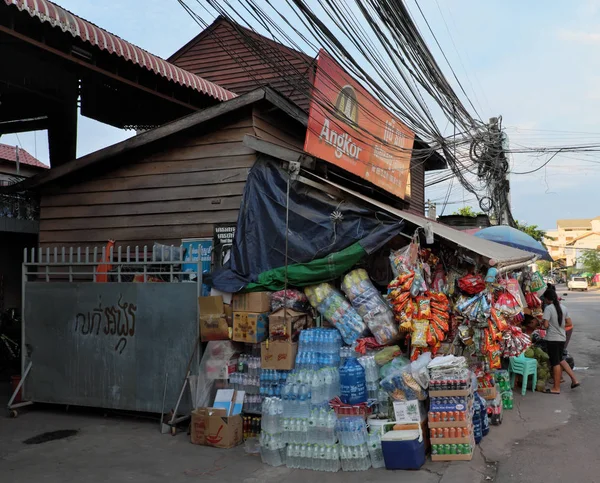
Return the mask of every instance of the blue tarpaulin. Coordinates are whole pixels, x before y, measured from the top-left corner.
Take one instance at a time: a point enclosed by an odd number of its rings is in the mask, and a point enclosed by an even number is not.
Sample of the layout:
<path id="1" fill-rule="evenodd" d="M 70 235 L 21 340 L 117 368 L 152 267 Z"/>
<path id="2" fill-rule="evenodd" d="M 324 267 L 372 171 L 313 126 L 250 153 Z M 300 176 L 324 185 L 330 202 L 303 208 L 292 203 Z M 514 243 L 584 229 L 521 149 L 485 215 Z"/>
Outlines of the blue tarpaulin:
<path id="1" fill-rule="evenodd" d="M 260 273 L 285 266 L 287 186 L 289 175 L 280 162 L 263 154 L 250 172 L 243 196 L 230 260 L 226 266 L 212 274 L 212 285 L 217 289 L 228 292 L 238 292 L 251 283 L 257 283 Z M 288 265 L 310 262 L 340 251 L 358 241 L 367 254 L 374 252 L 401 231 L 404 222 L 385 212 L 361 205 L 346 199 L 336 198 L 322 191 L 297 181 L 290 181 L 289 202 Z"/>

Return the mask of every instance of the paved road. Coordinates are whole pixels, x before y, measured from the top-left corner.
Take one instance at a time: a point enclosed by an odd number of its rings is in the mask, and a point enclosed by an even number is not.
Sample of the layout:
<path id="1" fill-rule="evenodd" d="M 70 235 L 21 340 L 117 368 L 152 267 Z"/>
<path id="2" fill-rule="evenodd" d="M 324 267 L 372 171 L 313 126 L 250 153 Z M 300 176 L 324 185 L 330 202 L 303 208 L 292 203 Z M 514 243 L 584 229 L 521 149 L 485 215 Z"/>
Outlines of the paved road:
<path id="1" fill-rule="evenodd" d="M 597 403 L 600 399 L 600 292 L 577 293 L 570 293 L 563 302 L 569 309 L 575 327 L 569 349 L 575 358 L 576 366 L 590 369 L 575 372 L 582 382 L 581 388 L 571 391 L 568 377 L 562 387 L 561 396 L 539 395 L 538 399 L 547 398 L 534 406 L 534 413 L 526 415 L 517 433 L 527 432 L 516 442 L 510 442 L 495 455 L 499 461 L 496 481 L 501 483 L 508 482 L 600 482 L 600 462 L 596 456 L 600 445 L 600 413 L 597 408 Z"/>

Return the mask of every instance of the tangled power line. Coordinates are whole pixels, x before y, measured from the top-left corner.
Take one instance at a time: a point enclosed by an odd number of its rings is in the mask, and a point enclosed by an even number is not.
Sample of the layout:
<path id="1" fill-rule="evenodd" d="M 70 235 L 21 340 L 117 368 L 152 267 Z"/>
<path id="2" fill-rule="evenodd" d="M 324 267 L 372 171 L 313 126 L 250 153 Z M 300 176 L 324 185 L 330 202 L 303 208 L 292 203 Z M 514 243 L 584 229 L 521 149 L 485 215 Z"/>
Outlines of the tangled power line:
<path id="1" fill-rule="evenodd" d="M 448 164 L 448 169 L 427 178 L 426 188 L 457 179 L 464 190 L 472 195 L 482 210 L 505 223 L 514 224 L 509 204 L 509 185 L 507 179 L 510 169 L 507 154 L 524 152 L 523 148 L 509 150 L 506 135 L 502 132 L 501 121 L 484 123 L 449 60 L 417 0 L 413 2 L 441 53 L 461 94 L 460 98 L 444 74 L 422 36 L 405 2 L 397 0 L 177 0 L 187 13 L 204 29 L 217 15 L 229 19 L 246 46 L 296 94 L 316 101 L 322 109 L 333 109 L 323 92 L 315 92 L 308 74 L 313 68 L 317 53 L 321 47 L 351 75 L 355 78 L 386 108 L 402 120 L 429 148 L 411 150 L 412 166 L 424 163 L 433 151 L 442 152 Z M 305 62 L 292 62 L 274 45 L 261 41 L 257 34 L 305 54 Z M 384 123 L 374 106 L 362 105 L 360 109 L 377 122 Z M 241 58 L 237 62 L 257 84 L 261 83 L 252 68 Z M 237 53 L 215 35 L 216 42 L 235 60 Z M 453 125 L 454 134 L 446 137 L 440 123 Z M 374 134 L 362 129 L 363 138 L 380 141 Z M 444 197 L 444 205 L 449 203 L 452 185 Z M 570 152 L 566 147 L 560 151 L 548 149 L 547 153 Z M 331 86 L 341 88 L 334 79 L 328 78 Z M 600 145 L 589 145 L 587 149 L 600 149 Z M 534 150 L 525 148 L 526 153 Z"/>

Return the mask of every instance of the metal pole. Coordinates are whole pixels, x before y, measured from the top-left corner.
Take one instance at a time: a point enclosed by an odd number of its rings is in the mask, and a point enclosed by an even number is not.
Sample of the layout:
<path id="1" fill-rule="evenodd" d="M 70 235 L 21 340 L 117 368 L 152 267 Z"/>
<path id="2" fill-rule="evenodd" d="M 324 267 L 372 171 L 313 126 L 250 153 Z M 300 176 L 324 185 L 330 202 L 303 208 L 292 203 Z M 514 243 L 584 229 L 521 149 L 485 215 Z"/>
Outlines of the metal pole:
<path id="1" fill-rule="evenodd" d="M 19 151 L 19 147 L 17 146 L 15 146 L 16 167 L 16 172 L 17 176 L 20 176 L 20 164 Z"/>

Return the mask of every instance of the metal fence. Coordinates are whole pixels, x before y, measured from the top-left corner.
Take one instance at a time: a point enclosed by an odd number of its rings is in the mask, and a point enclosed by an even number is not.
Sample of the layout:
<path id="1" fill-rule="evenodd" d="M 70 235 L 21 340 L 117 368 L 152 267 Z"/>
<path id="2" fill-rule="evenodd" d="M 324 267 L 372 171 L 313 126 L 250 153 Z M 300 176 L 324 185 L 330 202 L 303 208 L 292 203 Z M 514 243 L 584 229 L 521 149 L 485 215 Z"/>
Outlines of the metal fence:
<path id="1" fill-rule="evenodd" d="M 23 267 L 22 374 L 31 365 L 24 387 L 25 398 L 34 401 L 160 413 L 165 390 L 167 406 L 173 408 L 189 366 L 196 373 L 200 358 L 197 342 L 199 337 L 198 302 L 202 281 L 201 260 L 195 273 L 182 272 L 183 247 L 154 246 L 150 250 L 146 247 L 104 248 L 77 248 L 31 249 L 25 251 Z M 190 409 L 190 399 L 186 393 L 182 402 L 181 410 Z"/>
<path id="2" fill-rule="evenodd" d="M 11 218 L 23 220 L 32 220 L 34 221 L 39 220 L 40 209 L 39 211 L 39 200 L 35 196 L 27 194 L 0 194 L 0 217 Z"/>

